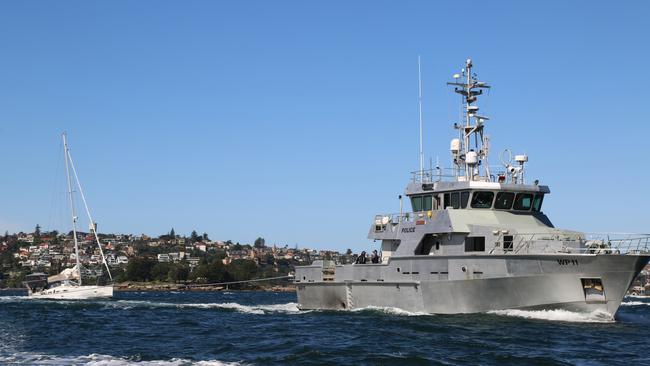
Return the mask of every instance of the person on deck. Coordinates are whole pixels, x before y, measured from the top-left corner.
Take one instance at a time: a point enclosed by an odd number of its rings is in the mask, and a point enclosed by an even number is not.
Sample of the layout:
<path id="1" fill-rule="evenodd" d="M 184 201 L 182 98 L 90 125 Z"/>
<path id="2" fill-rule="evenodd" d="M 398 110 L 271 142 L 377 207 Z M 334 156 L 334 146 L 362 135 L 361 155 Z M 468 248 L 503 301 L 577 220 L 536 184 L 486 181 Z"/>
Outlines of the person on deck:
<path id="1" fill-rule="evenodd" d="M 360 255 L 357 258 L 355 262 L 355 264 L 366 264 L 367 260 L 366 253 L 365 251 L 362 251 Z"/>
<path id="2" fill-rule="evenodd" d="M 373 250 L 373 252 L 371 258 L 371 263 L 376 264 L 378 264 L 380 260 L 378 259 L 380 259 L 378 255 L 377 250 Z"/>

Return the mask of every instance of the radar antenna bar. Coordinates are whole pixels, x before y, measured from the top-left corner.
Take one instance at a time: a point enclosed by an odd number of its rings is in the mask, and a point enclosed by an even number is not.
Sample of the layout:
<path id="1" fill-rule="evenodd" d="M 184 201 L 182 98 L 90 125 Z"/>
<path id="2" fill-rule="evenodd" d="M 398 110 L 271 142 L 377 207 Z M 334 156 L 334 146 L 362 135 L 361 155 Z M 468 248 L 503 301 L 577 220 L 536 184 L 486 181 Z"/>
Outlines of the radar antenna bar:
<path id="1" fill-rule="evenodd" d="M 451 153 L 454 154 L 454 162 L 456 166 L 457 175 L 460 179 L 460 170 L 464 169 L 464 179 L 469 180 L 481 179 L 481 171 L 480 167 L 483 162 L 487 163 L 488 152 L 489 148 L 489 140 L 487 136 L 484 136 L 484 122 L 490 118 L 478 114 L 479 107 L 474 104 L 483 93 L 483 89 L 488 89 L 491 87 L 485 83 L 478 80 L 476 74 L 472 73 L 473 64 L 471 59 L 467 59 L 466 64 L 461 73 L 454 75 L 455 82 L 448 82 L 447 85 L 454 86 L 454 92 L 462 96 L 462 104 L 464 108 L 464 123 L 458 124 L 454 124 L 454 127 L 459 130 L 459 141 L 455 144 L 459 149 L 454 148 Z M 490 180 L 490 174 L 489 167 L 485 166 L 484 170 L 483 179 Z M 465 79 L 461 79 L 461 74 Z"/>

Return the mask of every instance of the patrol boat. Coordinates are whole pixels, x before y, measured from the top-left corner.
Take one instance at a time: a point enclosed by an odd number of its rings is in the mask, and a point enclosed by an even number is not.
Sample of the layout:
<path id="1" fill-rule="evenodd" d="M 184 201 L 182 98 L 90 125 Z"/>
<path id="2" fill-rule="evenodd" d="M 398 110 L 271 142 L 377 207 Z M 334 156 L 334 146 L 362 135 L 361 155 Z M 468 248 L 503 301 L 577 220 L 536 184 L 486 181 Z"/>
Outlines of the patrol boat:
<path id="1" fill-rule="evenodd" d="M 650 235 L 591 234 L 555 228 L 542 209 L 543 202 L 550 189 L 536 180 L 530 183 L 525 180 L 525 167 L 529 157 L 524 154 L 513 156 L 508 149 L 501 154 L 503 166 L 492 169 L 488 163 L 489 139 L 485 132 L 486 117 L 479 114 L 478 97 L 491 86 L 477 79 L 471 60 L 467 60 L 465 66 L 450 84 L 461 97 L 463 106 L 462 122 L 453 124 L 459 135 L 451 141 L 450 150 L 454 166 L 449 170 L 437 168 L 412 172 L 412 178 L 405 191 L 413 212 L 404 212 L 400 195 L 400 213 L 377 215 L 371 225 L 368 238 L 381 241 L 381 261 L 376 264 L 339 264 L 332 261 L 315 261 L 311 265 L 297 267 L 295 278 L 300 309 L 351 309 L 369 307 L 394 307 L 410 311 L 442 314 L 471 313 L 505 309 L 547 310 L 560 309 L 582 312 L 603 311 L 615 315 L 626 292 L 637 275 L 650 259 Z"/>

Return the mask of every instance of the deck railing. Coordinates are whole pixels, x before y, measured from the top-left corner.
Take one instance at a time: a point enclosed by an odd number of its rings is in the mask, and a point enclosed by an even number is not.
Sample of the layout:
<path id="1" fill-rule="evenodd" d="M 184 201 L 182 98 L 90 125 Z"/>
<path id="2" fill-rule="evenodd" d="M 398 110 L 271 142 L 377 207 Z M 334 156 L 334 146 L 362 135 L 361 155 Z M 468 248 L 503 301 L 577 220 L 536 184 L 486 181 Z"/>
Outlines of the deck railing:
<path id="1" fill-rule="evenodd" d="M 509 235 L 500 234 L 490 251 L 491 254 L 496 253 L 530 254 L 537 253 L 595 254 L 650 254 L 650 234 L 594 233 L 527 233 Z M 505 241 L 504 237 L 512 237 L 512 241 Z"/>
<path id="2" fill-rule="evenodd" d="M 421 171 L 414 171 L 410 172 L 412 181 L 415 182 L 431 183 L 441 181 L 456 181 L 459 176 L 464 178 L 464 169 L 452 168 L 434 168 L 430 169 L 426 169 Z M 505 175 L 505 168 L 502 166 L 491 166 L 489 167 L 491 175 L 486 181 L 497 181 L 498 175 Z M 478 180 L 486 180 L 485 176 L 481 176 Z"/>
<path id="3" fill-rule="evenodd" d="M 387 230 L 391 226 L 396 226 L 401 223 L 408 222 L 414 222 L 420 224 L 425 224 L 429 222 L 434 217 L 435 213 L 434 211 L 424 211 L 420 212 L 412 212 L 396 213 L 380 215 L 376 215 L 374 220 L 375 232 L 381 232 Z M 429 212 L 431 212 L 431 216 L 429 216 Z"/>

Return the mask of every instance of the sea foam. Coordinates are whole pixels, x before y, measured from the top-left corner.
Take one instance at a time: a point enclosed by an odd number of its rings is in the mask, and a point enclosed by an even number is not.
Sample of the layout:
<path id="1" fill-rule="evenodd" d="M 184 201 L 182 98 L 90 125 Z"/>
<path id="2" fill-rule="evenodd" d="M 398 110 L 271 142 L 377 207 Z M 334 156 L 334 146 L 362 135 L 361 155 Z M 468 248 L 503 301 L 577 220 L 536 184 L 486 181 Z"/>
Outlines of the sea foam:
<path id="1" fill-rule="evenodd" d="M 625 302 L 623 302 L 622 301 L 621 306 L 650 306 L 650 304 L 649 302 L 635 301 L 629 301 Z"/>
<path id="2" fill-rule="evenodd" d="M 491 314 L 529 319 L 544 320 L 566 322 L 593 323 L 610 323 L 615 321 L 612 315 L 604 311 L 598 310 L 591 312 L 574 312 L 560 309 L 552 310 L 526 310 L 509 309 L 505 310 L 497 310 L 487 312 Z"/>
<path id="3" fill-rule="evenodd" d="M 109 309 L 122 309 L 127 310 L 137 308 L 171 308 L 186 309 L 190 308 L 207 309 L 222 309 L 251 314 L 282 313 L 305 313 L 309 311 L 300 311 L 297 303 L 293 302 L 279 304 L 245 305 L 234 302 L 216 303 L 184 303 L 162 302 L 139 300 L 108 300 L 104 299 L 98 300 L 83 300 L 31 299 L 25 296 L 0 296 L 0 302 L 8 303 L 25 301 L 67 305 L 84 304 L 94 304 L 102 306 Z"/>
<path id="4" fill-rule="evenodd" d="M 353 312 L 357 312 L 370 311 L 379 312 L 390 315 L 407 316 L 424 316 L 433 315 L 428 313 L 422 312 L 414 312 L 395 307 L 388 307 L 370 306 L 366 306 L 368 307 L 357 308 L 350 310 Z"/>
<path id="5" fill-rule="evenodd" d="M 230 310 L 243 313 L 260 315 L 268 313 L 301 313 L 297 303 L 293 303 L 258 305 L 245 305 L 234 302 L 220 303 L 183 303 L 157 302 L 133 300 L 118 300 L 116 301 L 108 301 L 103 304 L 109 308 L 122 309 L 145 308 L 168 308 L 189 309 L 193 308 L 204 309 L 221 309 Z"/>
<path id="6" fill-rule="evenodd" d="M 173 358 L 169 360 L 159 360 L 137 361 L 126 358 L 107 355 L 96 354 L 92 354 L 80 356 L 61 356 L 20 352 L 8 356 L 0 355 L 0 363 L 5 364 L 27 364 L 50 365 L 75 365 L 98 366 L 125 366 L 129 365 L 140 366 L 229 366 L 244 365 L 239 362 L 225 362 L 217 360 L 205 360 L 197 361 L 179 358 Z"/>

